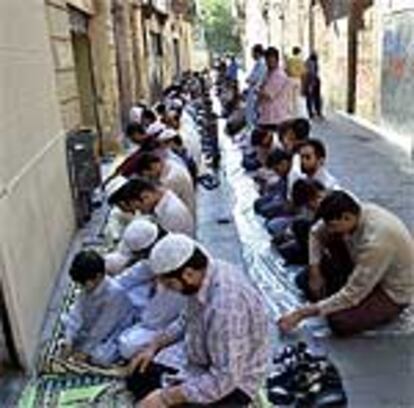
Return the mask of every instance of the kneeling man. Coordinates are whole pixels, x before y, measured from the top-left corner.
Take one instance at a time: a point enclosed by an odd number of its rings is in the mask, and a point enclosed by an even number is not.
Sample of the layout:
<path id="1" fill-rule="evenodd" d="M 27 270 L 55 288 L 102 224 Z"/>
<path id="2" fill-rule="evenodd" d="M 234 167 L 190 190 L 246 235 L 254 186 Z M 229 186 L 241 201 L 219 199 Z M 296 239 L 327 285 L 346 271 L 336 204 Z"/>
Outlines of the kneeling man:
<path id="1" fill-rule="evenodd" d="M 200 245 L 187 236 L 180 234 L 169 234 L 155 245 L 150 256 L 150 263 L 161 284 L 171 290 L 179 292 L 188 297 L 188 302 L 181 319 L 154 340 L 152 344 L 143 352 L 138 354 L 131 362 L 133 372 L 129 381 L 129 386 L 140 402 L 139 407 L 200 406 L 220 407 L 247 406 L 253 399 L 265 379 L 270 351 L 267 320 L 264 307 L 259 294 L 251 285 L 241 272 L 227 263 L 212 259 Z M 161 389 L 161 377 L 169 370 L 152 362 L 154 357 L 164 348 L 175 343 L 185 338 L 186 361 L 178 381 Z"/>
<path id="2" fill-rule="evenodd" d="M 282 317 L 279 321 L 279 326 L 283 332 L 290 332 L 304 319 L 315 316 L 326 316 L 333 332 L 339 335 L 345 336 L 368 330 L 389 322 L 396 318 L 406 306 L 412 302 L 414 293 L 414 243 L 411 234 L 401 221 L 394 215 L 377 205 L 365 203 L 360 204 L 350 195 L 343 191 L 334 191 L 324 198 L 317 211 L 318 222 L 312 227 L 309 245 L 310 265 L 308 279 L 309 292 L 315 302 Z"/>

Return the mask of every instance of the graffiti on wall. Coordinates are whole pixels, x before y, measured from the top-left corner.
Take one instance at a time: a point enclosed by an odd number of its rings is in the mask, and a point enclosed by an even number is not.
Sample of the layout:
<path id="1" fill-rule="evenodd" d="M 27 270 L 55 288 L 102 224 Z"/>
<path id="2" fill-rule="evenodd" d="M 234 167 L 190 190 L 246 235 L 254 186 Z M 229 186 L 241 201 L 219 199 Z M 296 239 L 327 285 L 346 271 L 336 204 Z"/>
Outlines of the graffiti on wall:
<path id="1" fill-rule="evenodd" d="M 381 112 L 383 121 L 400 133 L 410 133 L 414 132 L 414 23 L 414 10 L 408 10 L 401 13 L 388 15 L 385 21 L 383 40 L 382 84 L 381 95 Z"/>

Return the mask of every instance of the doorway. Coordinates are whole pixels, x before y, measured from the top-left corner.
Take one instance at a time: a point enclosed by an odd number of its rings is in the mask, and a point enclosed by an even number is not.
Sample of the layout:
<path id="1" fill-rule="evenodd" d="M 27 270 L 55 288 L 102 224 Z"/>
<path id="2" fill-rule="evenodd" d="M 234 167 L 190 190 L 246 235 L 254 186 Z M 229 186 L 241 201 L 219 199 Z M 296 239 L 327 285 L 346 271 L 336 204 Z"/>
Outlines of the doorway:
<path id="1" fill-rule="evenodd" d="M 69 6 L 69 13 L 72 47 L 74 56 L 76 80 L 77 82 L 81 114 L 81 123 L 82 127 L 89 128 L 100 131 L 97 101 L 97 95 L 96 91 L 92 60 L 91 47 L 88 31 L 89 23 L 89 19 L 87 15 Z"/>

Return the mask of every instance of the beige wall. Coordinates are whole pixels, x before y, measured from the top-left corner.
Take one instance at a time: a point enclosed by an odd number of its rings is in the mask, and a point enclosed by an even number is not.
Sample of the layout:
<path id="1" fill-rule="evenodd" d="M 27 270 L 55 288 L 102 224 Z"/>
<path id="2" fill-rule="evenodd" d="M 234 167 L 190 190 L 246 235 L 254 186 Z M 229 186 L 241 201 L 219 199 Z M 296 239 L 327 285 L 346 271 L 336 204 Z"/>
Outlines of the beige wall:
<path id="1" fill-rule="evenodd" d="M 104 139 L 108 139 L 114 136 L 119 129 L 119 102 L 118 79 L 116 67 L 116 62 L 114 38 L 113 24 L 111 12 L 111 0 L 94 0 L 94 13 L 92 16 L 90 24 L 90 35 L 92 52 L 93 66 L 96 84 L 97 97 L 98 103 L 99 117 L 102 128 Z"/>
<path id="2" fill-rule="evenodd" d="M 89 16 L 89 35 L 92 57 L 92 66 L 95 79 L 98 114 L 103 133 L 105 139 L 112 137 L 119 129 L 119 104 L 117 70 L 116 72 L 113 26 L 111 12 L 111 0 L 45 0 L 47 20 L 55 71 L 55 78 L 64 128 L 66 131 L 75 130 L 82 126 L 91 125 L 82 121 L 81 109 L 75 63 L 69 23 L 68 4 Z"/>
<path id="3" fill-rule="evenodd" d="M 66 172 L 63 131 L 53 73 L 54 70 L 43 2 L 36 0 L 2 0 L 0 6 L 0 90 L 0 271 L 7 304 L 10 314 L 17 347 L 24 364 L 29 365 L 33 360 L 36 343 L 48 300 L 73 230 L 73 216 Z"/>

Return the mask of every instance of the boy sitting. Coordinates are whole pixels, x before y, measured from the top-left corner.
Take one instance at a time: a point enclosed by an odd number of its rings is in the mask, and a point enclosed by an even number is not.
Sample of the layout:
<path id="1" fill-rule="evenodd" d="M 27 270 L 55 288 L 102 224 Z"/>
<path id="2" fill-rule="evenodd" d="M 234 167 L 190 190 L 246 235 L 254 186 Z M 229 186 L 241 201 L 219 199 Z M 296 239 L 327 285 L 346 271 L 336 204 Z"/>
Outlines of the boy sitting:
<path id="1" fill-rule="evenodd" d="M 288 179 L 292 166 L 292 158 L 291 154 L 281 149 L 277 148 L 271 152 L 266 161 L 266 166 L 277 178 L 273 177 L 262 185 L 262 196 L 254 202 L 254 208 L 256 213 L 266 218 L 273 218 L 278 214 L 287 202 L 288 188 Z"/>
<path id="2" fill-rule="evenodd" d="M 251 135 L 251 139 L 250 143 L 252 148 L 251 152 L 245 153 L 242 163 L 243 167 L 248 171 L 256 171 L 260 168 L 265 166 L 266 160 L 274 144 L 273 133 L 269 131 L 259 128 L 253 130 Z"/>
<path id="3" fill-rule="evenodd" d="M 131 301 L 124 290 L 113 279 L 105 275 L 105 261 L 95 250 L 82 251 L 76 255 L 69 272 L 73 281 L 81 286 L 82 290 L 71 309 L 62 319 L 64 327 L 64 338 L 62 342 L 63 354 L 67 356 L 71 355 L 75 358 L 84 361 L 103 366 L 108 366 L 117 362 L 120 357 L 118 343 L 118 337 L 123 331 L 134 323 L 135 319 L 134 309 Z"/>

